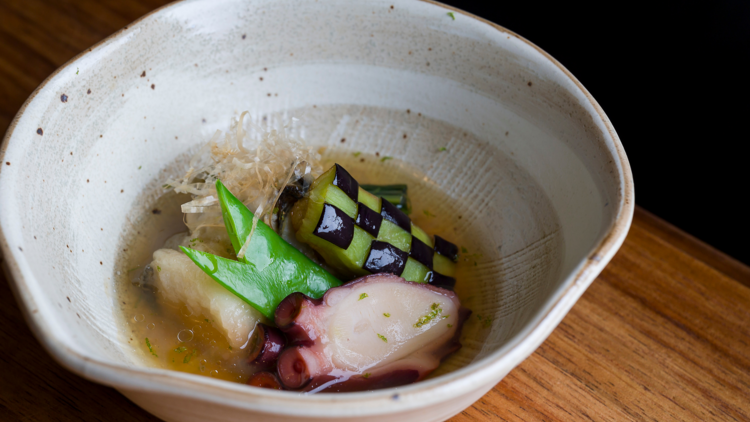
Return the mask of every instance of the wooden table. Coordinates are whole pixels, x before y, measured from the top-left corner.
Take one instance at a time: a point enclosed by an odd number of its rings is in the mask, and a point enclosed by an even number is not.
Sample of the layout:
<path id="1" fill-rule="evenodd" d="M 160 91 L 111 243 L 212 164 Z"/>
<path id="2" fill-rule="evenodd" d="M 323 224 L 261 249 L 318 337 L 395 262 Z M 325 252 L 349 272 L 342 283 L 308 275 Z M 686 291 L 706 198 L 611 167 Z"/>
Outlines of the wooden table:
<path id="1" fill-rule="evenodd" d="M 639 208 L 631 230 L 621 250 L 544 344 L 482 399 L 453 419 L 457 421 L 488 420 L 750 420 L 750 269 Z M 151 10 L 168 2 L 161 0 L 0 0 L 0 134 L 4 132 L 21 104 L 49 74 L 73 56 Z M 91 383 L 62 369 L 44 352 L 27 327 L 9 289 L 6 277 L 0 274 L 0 420 L 155 420 L 111 388 Z"/>

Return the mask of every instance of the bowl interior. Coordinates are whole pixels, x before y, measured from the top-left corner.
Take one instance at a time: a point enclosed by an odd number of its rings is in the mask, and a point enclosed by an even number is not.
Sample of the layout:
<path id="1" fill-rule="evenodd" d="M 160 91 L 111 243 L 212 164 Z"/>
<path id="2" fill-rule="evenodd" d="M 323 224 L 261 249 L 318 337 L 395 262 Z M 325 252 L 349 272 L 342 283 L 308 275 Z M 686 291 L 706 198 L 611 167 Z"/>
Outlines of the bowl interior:
<path id="1" fill-rule="evenodd" d="M 475 315 L 464 331 L 464 348 L 441 367 L 441 373 L 466 366 L 502 349 L 507 350 L 548 310 L 611 227 L 622 208 L 623 170 L 611 132 L 579 86 L 545 55 L 516 36 L 459 13 L 453 20 L 441 6 L 425 2 L 398 3 L 334 1 L 316 3 L 284 1 L 184 1 L 144 19 L 60 71 L 36 94 L 16 123 L 5 155 L 0 193 L 3 205 L 2 232 L 24 278 L 22 290 L 28 293 L 51 335 L 65 347 L 94 360 L 126 365 L 141 365 L 140 345 L 130 344 L 117 301 L 123 251 L 145 234 L 137 233 L 169 173 L 185 169 L 184 157 L 245 109 L 255 124 L 277 126 L 297 116 L 299 130 L 310 144 L 328 147 L 333 157 L 351 161 L 350 152 L 395 157 L 384 164 L 374 159 L 364 163 L 389 178 L 393 167 L 427 183 L 411 193 L 416 204 L 438 190 L 450 199 L 429 213 L 456 216 L 453 227 L 439 226 L 435 230 L 452 230 L 472 254 L 478 254 L 477 264 L 464 267 L 457 292 Z"/>

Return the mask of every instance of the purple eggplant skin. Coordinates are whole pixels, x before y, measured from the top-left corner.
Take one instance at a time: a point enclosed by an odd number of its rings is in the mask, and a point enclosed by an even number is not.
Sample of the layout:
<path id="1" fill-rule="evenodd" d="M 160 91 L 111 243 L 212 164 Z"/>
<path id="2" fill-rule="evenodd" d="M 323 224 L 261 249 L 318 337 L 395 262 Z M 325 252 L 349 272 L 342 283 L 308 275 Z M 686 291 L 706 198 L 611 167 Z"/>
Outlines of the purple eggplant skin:
<path id="1" fill-rule="evenodd" d="M 459 261 L 458 260 L 458 247 L 454 244 L 444 239 L 439 236 L 435 235 L 435 252 L 446 257 L 455 262 Z"/>
<path id="2" fill-rule="evenodd" d="M 372 210 L 362 203 L 358 203 L 358 209 L 355 224 L 367 232 L 374 237 L 377 237 L 382 223 L 383 217 L 378 213 Z"/>
<path id="3" fill-rule="evenodd" d="M 385 199 L 381 197 L 381 214 L 383 218 L 395 224 L 407 232 L 411 234 L 411 221 L 409 217 L 402 211 Z"/>
<path id="4" fill-rule="evenodd" d="M 455 286 L 456 282 L 455 278 L 443 275 L 433 271 L 430 274 L 430 278 L 427 283 L 433 286 L 442 288 L 453 291 Z"/>
<path id="5" fill-rule="evenodd" d="M 411 249 L 409 253 L 410 256 L 427 267 L 431 271 L 433 268 L 433 264 L 434 252 L 432 248 L 426 244 L 416 237 L 412 237 Z"/>
<path id="6" fill-rule="evenodd" d="M 324 204 L 324 208 L 319 221 L 313 233 L 315 235 L 329 242 L 342 249 L 347 249 L 353 240 L 354 234 L 354 222 L 352 218 L 347 215 L 340 209 L 330 204 Z"/>
<path id="7" fill-rule="evenodd" d="M 408 257 L 407 253 L 385 242 L 374 240 L 371 245 L 371 249 L 363 268 L 368 271 L 374 274 L 383 273 L 390 273 L 399 276 L 403 273 Z"/>
<path id="8" fill-rule="evenodd" d="M 359 185 L 357 181 L 341 166 L 339 164 L 335 164 L 336 170 L 335 176 L 332 184 L 340 189 L 356 203 L 358 199 L 359 189 Z"/>

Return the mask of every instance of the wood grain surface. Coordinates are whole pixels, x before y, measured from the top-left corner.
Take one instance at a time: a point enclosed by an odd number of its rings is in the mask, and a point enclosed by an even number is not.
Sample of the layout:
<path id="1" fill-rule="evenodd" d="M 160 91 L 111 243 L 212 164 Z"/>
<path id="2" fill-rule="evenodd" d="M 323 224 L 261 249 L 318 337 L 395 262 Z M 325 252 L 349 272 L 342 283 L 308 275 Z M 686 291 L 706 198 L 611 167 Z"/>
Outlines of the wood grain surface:
<path id="1" fill-rule="evenodd" d="M 543 345 L 478 402 L 451 420 L 455 421 L 526 420 L 564 421 L 677 420 L 750 420 L 750 269 L 638 207 L 631 230 L 621 250 Z M 0 133 L 4 133 L 21 104 L 48 75 L 72 57 L 132 21 L 167 2 L 159 0 L 0 0 Z M 0 279 L 0 420 L 47 421 L 51 420 L 122 421 L 155 419 L 110 388 L 94 384 L 64 370 L 47 355 L 28 329 L 9 289 L 5 274 Z"/>

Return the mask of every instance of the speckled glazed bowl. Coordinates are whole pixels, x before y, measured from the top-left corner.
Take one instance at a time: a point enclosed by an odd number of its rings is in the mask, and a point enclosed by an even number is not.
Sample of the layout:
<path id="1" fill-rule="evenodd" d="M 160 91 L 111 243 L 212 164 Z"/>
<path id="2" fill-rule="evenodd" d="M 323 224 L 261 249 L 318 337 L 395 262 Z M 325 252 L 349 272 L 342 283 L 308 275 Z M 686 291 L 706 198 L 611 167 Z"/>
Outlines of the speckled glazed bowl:
<path id="1" fill-rule="evenodd" d="M 633 213 L 633 183 L 627 159 L 612 125 L 589 93 L 560 64 L 532 44 L 505 29 L 459 11 L 429 1 L 184 0 L 154 12 L 75 58 L 41 85 L 19 112 L 2 143 L 0 179 L 0 243 L 14 292 L 37 338 L 62 365 L 89 379 L 112 386 L 153 414 L 168 420 L 368 420 L 439 421 L 456 414 L 482 396 L 543 342 L 614 254 L 625 238 Z M 466 326 L 462 348 L 429 380 L 401 388 L 362 393 L 308 395 L 251 388 L 214 379 L 147 367 L 125 340 L 117 301 L 117 264 L 139 218 L 151 204 L 166 173 L 177 168 L 186 154 L 245 109 L 256 123 L 299 116 L 303 134 L 310 143 L 395 157 L 388 165 L 403 167 L 452 199 L 434 213 L 464 212 L 455 229 L 477 233 L 475 240 L 484 257 L 462 277 L 459 295 L 478 318 Z"/>

